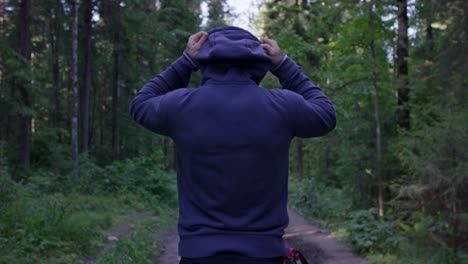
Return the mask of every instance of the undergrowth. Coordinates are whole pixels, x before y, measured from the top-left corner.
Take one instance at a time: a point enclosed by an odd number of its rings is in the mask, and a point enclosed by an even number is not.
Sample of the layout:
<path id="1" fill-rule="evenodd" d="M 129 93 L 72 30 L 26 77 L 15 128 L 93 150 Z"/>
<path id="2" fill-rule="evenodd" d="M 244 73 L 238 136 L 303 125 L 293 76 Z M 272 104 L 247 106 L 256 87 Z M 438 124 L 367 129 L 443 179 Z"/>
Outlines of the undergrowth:
<path id="1" fill-rule="evenodd" d="M 335 236 L 345 242 L 357 253 L 364 256 L 373 263 L 386 264 L 402 263 L 415 264 L 434 264 L 442 263 L 449 264 L 468 263 L 468 254 L 460 250 L 456 252 L 440 239 L 436 240 L 427 238 L 432 234 L 446 232 L 447 224 L 443 218 L 435 219 L 420 212 L 410 213 L 403 215 L 390 211 L 381 219 L 376 208 L 361 210 L 354 209 L 342 190 L 327 186 L 310 178 L 300 181 L 290 176 L 289 185 L 289 206 L 297 210 L 318 225 L 329 228 Z"/>
<path id="2" fill-rule="evenodd" d="M 106 167 L 100 167 L 89 160 L 81 160 L 80 175 L 63 175 L 39 170 L 32 170 L 26 175 L 13 175 L 6 169 L 0 170 L 0 263 L 76 263 L 86 256 L 101 256 L 100 252 L 107 242 L 107 234 L 121 221 L 128 221 L 124 218 L 130 213 L 143 210 L 152 212 L 153 217 L 149 217 L 147 221 L 135 222 L 135 234 L 119 243 L 117 250 L 124 249 L 126 241 L 146 241 L 155 250 L 154 244 L 157 239 L 156 234 L 167 227 L 169 222 L 175 218 L 174 213 L 177 203 L 176 199 L 175 176 L 160 169 L 151 157 L 116 162 Z M 129 263 L 112 261 L 100 263 Z M 145 263 L 140 261 L 133 263 Z"/>
<path id="3" fill-rule="evenodd" d="M 155 259 L 160 251 L 158 241 L 158 237 L 160 237 L 165 230 L 172 226 L 176 215 L 174 210 L 170 208 L 162 208 L 155 215 L 147 218 L 140 219 L 136 219 L 132 222 L 135 227 L 131 234 L 127 237 L 118 242 L 116 246 L 105 251 L 97 257 L 97 263 L 103 264 L 112 263 L 154 263 Z"/>

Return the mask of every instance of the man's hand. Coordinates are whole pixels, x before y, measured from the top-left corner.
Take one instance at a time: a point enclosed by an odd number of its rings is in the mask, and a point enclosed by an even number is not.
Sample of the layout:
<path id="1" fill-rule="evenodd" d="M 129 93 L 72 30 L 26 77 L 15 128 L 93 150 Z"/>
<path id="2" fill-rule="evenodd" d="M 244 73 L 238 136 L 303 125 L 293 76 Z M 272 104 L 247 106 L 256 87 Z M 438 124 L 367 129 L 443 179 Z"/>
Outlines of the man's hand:
<path id="1" fill-rule="evenodd" d="M 260 38 L 261 45 L 267 54 L 271 57 L 273 66 L 277 65 L 281 62 L 283 55 L 281 52 L 281 50 L 276 41 L 271 39 L 265 38 L 261 37 L 263 38 Z"/>
<path id="2" fill-rule="evenodd" d="M 203 31 L 199 31 L 201 32 L 196 33 L 191 36 L 190 37 L 188 41 L 186 51 L 193 60 L 196 56 L 199 52 L 201 48 L 204 43 L 208 38 L 208 33 Z"/>

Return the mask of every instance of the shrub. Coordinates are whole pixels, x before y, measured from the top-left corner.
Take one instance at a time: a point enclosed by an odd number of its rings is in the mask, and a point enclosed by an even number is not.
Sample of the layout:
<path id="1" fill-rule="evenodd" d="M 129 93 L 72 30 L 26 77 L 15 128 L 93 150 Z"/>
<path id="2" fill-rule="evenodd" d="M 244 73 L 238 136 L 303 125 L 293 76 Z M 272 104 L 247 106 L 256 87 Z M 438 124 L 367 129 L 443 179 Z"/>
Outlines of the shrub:
<path id="1" fill-rule="evenodd" d="M 100 231 L 111 227 L 116 214 L 137 210 L 146 210 L 150 208 L 157 212 L 163 211 L 170 207 L 174 208 L 176 204 L 175 178 L 173 174 L 164 172 L 151 158 L 143 158 L 120 161 L 103 168 L 98 166 L 89 158 L 81 158 L 80 163 L 80 170 L 77 177 L 73 174 L 67 175 L 37 168 L 21 175 L 22 181 L 18 183 L 12 180 L 7 170 L 0 166 L 0 254 L 1 258 L 0 263 L 4 261 L 8 263 L 33 263 L 39 261 L 69 263 L 74 262 L 78 256 L 91 253 L 91 251 L 97 249 L 100 242 Z M 138 248 L 129 248 L 129 254 L 138 259 Z M 130 244 L 122 247 L 131 247 L 138 244 Z"/>
<path id="2" fill-rule="evenodd" d="M 154 231 L 150 229 L 142 230 L 137 230 L 129 237 L 119 241 L 115 249 L 115 250 L 105 252 L 99 259 L 97 263 L 147 263 L 149 264 L 154 262 L 153 248 L 156 247 L 153 245 L 154 241 L 154 237 L 150 234 Z"/>
<path id="3" fill-rule="evenodd" d="M 70 152 L 69 145 L 64 143 L 64 138 L 69 138 L 69 133 L 67 129 L 59 128 L 41 127 L 33 137 L 33 146 L 31 156 L 32 162 L 36 168 L 44 168 L 55 173 L 64 174 L 71 169 L 71 162 L 67 159 L 63 158 L 68 156 Z"/>
<path id="4" fill-rule="evenodd" d="M 368 210 L 361 210 L 352 212 L 349 218 L 345 223 L 347 232 L 346 233 L 345 238 L 351 245 L 356 252 L 363 253 L 378 252 L 383 253 L 395 251 L 403 239 L 403 237 L 396 232 L 396 222 L 388 220 L 380 220 L 377 214 L 377 208 L 372 208 Z"/>
<path id="5" fill-rule="evenodd" d="M 311 177 L 300 181 L 290 176 L 289 185 L 289 203 L 294 207 L 303 213 L 323 220 L 343 220 L 349 211 L 351 205 L 349 199 L 346 198 L 342 190 L 327 186 Z"/>
<path id="6" fill-rule="evenodd" d="M 72 182 L 80 193 L 94 193 L 100 190 L 105 173 L 103 168 L 99 166 L 88 156 L 80 156 L 79 163 L 79 169 L 77 177 L 74 181 L 73 179 Z M 70 179 L 72 179 L 73 175 L 69 175 Z"/>
<path id="7" fill-rule="evenodd" d="M 26 186 L 21 186 L 21 195 L 0 212 L 0 255 L 10 254 L 13 250 L 16 256 L 45 256 L 50 252 L 54 251 L 82 253 L 88 252 L 93 246 L 90 242 L 98 235 L 95 221 L 90 215 L 77 209 L 72 207 L 71 197 L 66 197 L 62 194 L 58 194 L 38 196 Z"/>
<path id="8" fill-rule="evenodd" d="M 0 168 L 0 210 L 4 207 L 11 203 L 16 197 L 17 189 L 17 185 L 11 178 L 7 171 Z"/>
<path id="9" fill-rule="evenodd" d="M 106 167 L 105 170 L 103 180 L 103 189 L 110 192 L 123 191 L 128 191 L 131 193 L 138 193 L 145 199 L 156 200 L 160 203 L 165 203 L 174 204 L 176 196 L 175 181 L 174 175 L 163 171 L 159 165 L 150 157 L 144 157 L 142 158 L 130 159 L 114 163 Z"/>
<path id="10" fill-rule="evenodd" d="M 57 228 L 58 236 L 61 241 L 65 241 L 70 243 L 77 247 L 80 251 L 85 252 L 89 251 L 94 245 L 89 242 L 94 240 L 94 238 L 98 236 L 98 226 L 97 222 L 89 213 L 83 212 L 75 212 L 68 215 L 62 220 L 60 224 Z"/>

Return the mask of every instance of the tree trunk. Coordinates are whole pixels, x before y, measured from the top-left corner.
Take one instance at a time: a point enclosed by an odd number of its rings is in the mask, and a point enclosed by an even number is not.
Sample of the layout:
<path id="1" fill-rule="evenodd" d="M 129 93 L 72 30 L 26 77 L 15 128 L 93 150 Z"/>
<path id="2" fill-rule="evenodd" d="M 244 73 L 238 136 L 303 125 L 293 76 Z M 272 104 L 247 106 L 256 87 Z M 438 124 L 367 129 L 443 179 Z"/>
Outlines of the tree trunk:
<path id="1" fill-rule="evenodd" d="M 372 73 L 372 83 L 374 90 L 373 100 L 374 106 L 374 111 L 376 134 L 376 162 L 375 173 L 377 178 L 378 196 L 378 205 L 379 215 L 381 219 L 384 214 L 384 193 L 381 164 L 382 158 L 381 133 L 381 123 L 379 113 L 378 89 L 377 80 L 377 75 L 376 70 L 377 68 L 375 47 L 374 40 L 375 39 L 374 35 L 375 31 L 374 22 L 374 1 L 372 0 L 369 6 L 369 18 L 370 40 L 369 47 L 371 55 Z"/>
<path id="2" fill-rule="evenodd" d="M 62 4 L 60 0 L 57 0 L 54 13 L 54 19 L 50 19 L 50 39 L 52 51 L 52 71 L 53 75 L 54 87 L 53 102 L 54 108 L 51 114 L 51 124 L 53 128 L 60 127 L 61 121 L 61 99 L 60 92 L 62 84 L 61 82 L 59 58 L 59 53 L 61 49 L 61 38 Z"/>
<path id="3" fill-rule="evenodd" d="M 87 154 L 89 150 L 89 101 L 91 82 L 91 60 L 92 44 L 91 40 L 92 32 L 92 22 L 93 0 L 85 0 L 83 4 L 84 8 L 84 42 L 85 46 L 84 53 L 84 79 L 85 81 L 82 94 L 81 103 L 82 146 L 82 153 Z"/>
<path id="4" fill-rule="evenodd" d="M 97 82 L 95 73 L 92 77 L 92 91 L 93 95 L 91 96 L 90 109 L 91 114 L 90 115 L 90 121 L 89 142 L 89 146 L 93 145 L 93 140 L 98 132 L 99 121 L 99 117 L 97 113 L 98 104 L 99 100 L 98 85 L 96 85 Z M 93 64 L 91 64 L 91 72 L 96 72 L 96 66 L 93 62 Z"/>
<path id="5" fill-rule="evenodd" d="M 200 13 L 200 10 L 201 0 L 186 0 L 186 5 L 192 10 L 198 14 Z"/>
<path id="6" fill-rule="evenodd" d="M 408 129 L 410 126 L 410 115 L 408 103 L 409 101 L 409 93 L 410 91 L 408 85 L 408 64 L 407 60 L 408 56 L 408 25 L 407 4 L 407 0 L 398 0 L 398 32 L 397 55 L 397 61 L 398 67 L 397 76 L 399 81 L 398 94 L 398 104 L 399 108 L 398 113 L 398 123 L 401 128 Z"/>
<path id="7" fill-rule="evenodd" d="M 29 63 L 31 55 L 31 46 L 30 23 L 31 0 L 22 0 L 20 6 L 19 36 L 17 48 L 17 52 L 22 55 L 27 62 L 26 67 L 29 67 Z M 30 168 L 31 163 L 30 156 L 31 148 L 30 144 L 31 136 L 31 115 L 28 113 L 22 113 L 19 118 L 21 151 L 21 165 L 26 169 Z M 32 105 L 28 89 L 22 81 L 16 83 L 21 95 L 23 106 L 29 110 L 31 109 Z"/>
<path id="8" fill-rule="evenodd" d="M 73 0 L 72 4 L 73 6 L 73 15 L 72 38 L 72 116 L 71 123 L 72 127 L 71 131 L 72 157 L 72 163 L 75 174 L 75 181 L 78 173 L 78 105 L 79 101 L 78 88 L 78 4 L 78 0 Z"/>
<path id="9" fill-rule="evenodd" d="M 148 11 L 154 11 L 156 8 L 156 0 L 146 0 L 146 7 Z"/>
<path id="10" fill-rule="evenodd" d="M 434 49 L 434 38 L 432 25 L 433 19 L 434 5 L 433 0 L 432 0 L 425 4 L 426 5 L 427 5 L 429 10 L 427 11 L 426 12 L 427 16 L 426 21 L 426 38 L 427 46 L 426 55 L 428 60 L 433 61 Z"/>
<path id="11" fill-rule="evenodd" d="M 120 143 L 119 118 L 119 109 L 120 87 L 120 6 L 118 1 L 116 1 L 115 6 L 116 12 L 115 16 L 114 33 L 114 50 L 113 54 L 114 58 L 114 65 L 112 83 L 113 87 L 112 98 L 112 159 L 117 160 L 119 156 Z"/>
<path id="12" fill-rule="evenodd" d="M 457 253 L 460 247 L 459 234 L 460 233 L 459 229 L 459 225 L 457 205 L 455 201 L 451 206 L 451 216 L 450 214 L 451 220 L 452 231 L 451 234 L 451 245 L 453 250 L 455 254 Z"/>

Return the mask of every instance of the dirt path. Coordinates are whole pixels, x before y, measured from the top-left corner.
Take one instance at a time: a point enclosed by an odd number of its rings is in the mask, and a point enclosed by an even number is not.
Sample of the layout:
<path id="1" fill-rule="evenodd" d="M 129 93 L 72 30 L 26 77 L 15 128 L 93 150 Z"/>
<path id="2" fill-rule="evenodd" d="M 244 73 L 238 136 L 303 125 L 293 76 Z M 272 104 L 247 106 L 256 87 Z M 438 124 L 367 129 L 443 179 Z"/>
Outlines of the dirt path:
<path id="1" fill-rule="evenodd" d="M 344 244 L 329 234 L 327 230 L 321 229 L 311 224 L 301 216 L 292 210 L 288 210 L 290 221 L 289 225 L 284 236 L 285 241 L 288 246 L 293 247 L 302 252 L 310 264 L 370 264 L 368 261 L 356 255 Z M 177 234 L 173 231 L 165 235 L 161 240 L 162 255 L 156 260 L 155 264 L 178 264 L 179 258 L 177 252 L 178 238 Z"/>
<path id="2" fill-rule="evenodd" d="M 179 264 L 178 247 L 179 238 L 176 231 L 174 229 L 174 231 L 167 233 L 160 241 L 161 255 L 155 262 L 155 264 Z"/>
<path id="3" fill-rule="evenodd" d="M 311 224 L 301 216 L 292 210 L 288 210 L 290 221 L 289 225 L 283 238 L 288 246 L 293 247 L 302 252 L 305 256 L 309 263 L 320 264 L 371 264 L 368 261 L 354 254 L 349 247 L 332 236 L 327 230 L 319 228 Z"/>

